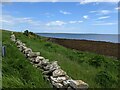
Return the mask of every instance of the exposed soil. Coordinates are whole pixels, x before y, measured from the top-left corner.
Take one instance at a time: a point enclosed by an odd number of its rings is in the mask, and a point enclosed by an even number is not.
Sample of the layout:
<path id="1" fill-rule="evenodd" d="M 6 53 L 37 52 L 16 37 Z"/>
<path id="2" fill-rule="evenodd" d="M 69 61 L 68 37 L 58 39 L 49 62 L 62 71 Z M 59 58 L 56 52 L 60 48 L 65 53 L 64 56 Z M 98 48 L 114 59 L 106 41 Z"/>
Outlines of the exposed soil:
<path id="1" fill-rule="evenodd" d="M 119 56 L 118 47 L 120 47 L 120 43 L 115 43 L 107 42 L 97 41 L 85 40 L 81 40 L 69 39 L 65 39 L 53 38 L 49 38 L 49 41 L 54 42 L 68 48 L 75 49 L 80 51 L 84 51 L 93 52 L 99 54 L 110 56 L 114 56 L 115 57 L 120 58 Z"/>

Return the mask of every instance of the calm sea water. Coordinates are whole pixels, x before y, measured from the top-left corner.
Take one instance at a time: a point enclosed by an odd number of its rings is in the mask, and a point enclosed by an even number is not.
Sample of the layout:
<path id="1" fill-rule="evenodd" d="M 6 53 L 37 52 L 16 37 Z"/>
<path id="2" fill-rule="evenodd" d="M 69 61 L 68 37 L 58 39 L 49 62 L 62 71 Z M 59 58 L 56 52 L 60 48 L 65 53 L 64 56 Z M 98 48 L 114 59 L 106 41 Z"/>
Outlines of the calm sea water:
<path id="1" fill-rule="evenodd" d="M 116 34 L 73 34 L 59 33 L 38 33 L 38 35 L 46 37 L 59 38 L 72 39 L 83 40 L 87 40 L 100 41 L 111 42 L 116 43 L 120 43 L 118 39 L 118 38 L 120 35 L 119 36 Z"/>

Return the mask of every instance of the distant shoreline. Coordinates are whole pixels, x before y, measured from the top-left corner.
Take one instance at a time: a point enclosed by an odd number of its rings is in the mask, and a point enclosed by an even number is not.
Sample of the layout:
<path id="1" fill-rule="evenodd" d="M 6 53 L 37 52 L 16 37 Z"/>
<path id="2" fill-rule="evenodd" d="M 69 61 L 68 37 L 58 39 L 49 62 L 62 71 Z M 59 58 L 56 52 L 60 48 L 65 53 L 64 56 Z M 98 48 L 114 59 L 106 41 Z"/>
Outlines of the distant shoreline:
<path id="1" fill-rule="evenodd" d="M 120 35 L 120 34 L 102 34 L 90 33 L 35 33 L 38 34 L 79 34 L 84 35 L 82 34 L 91 35 Z"/>
<path id="2" fill-rule="evenodd" d="M 81 41 L 85 41 L 96 42 L 107 43 L 116 44 L 120 44 L 120 42 L 118 43 L 106 41 L 101 41 L 93 40 L 81 39 L 74 39 L 70 38 L 72 39 L 62 38 L 57 38 L 49 37 L 45 37 L 51 39 L 54 38 L 52 39 L 57 39 L 70 40 L 74 40 Z M 46 36 L 42 36 L 44 37 Z"/>
<path id="3" fill-rule="evenodd" d="M 56 38 L 60 39 L 58 38 L 62 39 L 66 39 L 81 40 L 96 41 L 105 42 L 107 42 L 110 43 L 108 42 L 113 43 L 120 43 L 118 37 L 119 39 L 120 34 L 116 35 L 118 34 L 77 34 L 73 33 L 75 34 L 69 33 L 37 33 L 37 35 L 38 35 L 49 38 Z"/>
<path id="4" fill-rule="evenodd" d="M 120 45 L 120 43 L 114 43 L 110 42 L 98 41 L 87 40 L 83 40 L 69 39 L 54 38 L 48 38 L 48 41 L 56 43 L 63 46 L 71 49 L 75 49 L 80 51 L 84 51 L 91 52 L 103 55 L 116 57 L 119 58 L 120 58 L 119 55 L 118 48 Z"/>

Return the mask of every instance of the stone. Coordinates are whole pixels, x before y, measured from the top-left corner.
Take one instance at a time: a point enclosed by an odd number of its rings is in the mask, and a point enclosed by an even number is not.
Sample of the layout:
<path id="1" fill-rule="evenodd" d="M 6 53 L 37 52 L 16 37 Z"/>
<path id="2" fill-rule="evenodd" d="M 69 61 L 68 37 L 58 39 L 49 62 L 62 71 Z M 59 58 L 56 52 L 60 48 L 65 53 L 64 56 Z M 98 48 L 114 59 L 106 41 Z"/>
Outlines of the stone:
<path id="1" fill-rule="evenodd" d="M 63 76 L 55 78 L 52 76 L 50 76 L 51 81 L 53 81 L 57 83 L 61 83 L 66 80 L 67 80 L 67 77 Z"/>
<path id="2" fill-rule="evenodd" d="M 32 49 L 28 48 L 27 48 L 23 46 L 23 48 L 24 52 L 23 50 L 24 54 L 28 54 L 32 53 Z"/>
<path id="3" fill-rule="evenodd" d="M 74 88 L 74 89 L 78 88 L 82 88 L 80 89 L 84 88 L 82 89 L 87 88 L 89 87 L 87 83 L 86 83 L 81 80 L 71 80 L 69 81 L 70 83 L 69 82 L 70 86 Z"/>
<path id="4" fill-rule="evenodd" d="M 26 46 L 22 44 L 23 51 L 24 50 L 28 48 Z"/>
<path id="5" fill-rule="evenodd" d="M 41 67 L 41 61 L 38 61 L 40 62 L 36 64 L 37 67 Z"/>
<path id="6" fill-rule="evenodd" d="M 41 65 L 44 66 L 48 65 L 50 63 L 49 60 L 50 59 L 44 59 L 41 61 Z"/>
<path id="7" fill-rule="evenodd" d="M 15 35 L 13 33 L 10 38 L 11 38 L 11 40 L 15 42 L 16 40 Z"/>
<path id="8" fill-rule="evenodd" d="M 19 50 L 22 51 L 24 49 L 21 47 L 19 47 Z"/>
<path id="9" fill-rule="evenodd" d="M 32 62 L 34 62 L 35 58 L 27 58 Z"/>
<path id="10" fill-rule="evenodd" d="M 54 87 L 57 88 L 62 88 L 64 86 L 60 83 L 57 83 L 53 81 L 51 82 Z"/>
<path id="11" fill-rule="evenodd" d="M 56 69 L 55 72 L 54 70 L 52 74 L 54 75 L 52 75 L 53 77 L 64 76 L 66 75 L 66 72 L 61 69 Z"/>
<path id="12" fill-rule="evenodd" d="M 64 88 L 65 87 L 69 87 L 69 83 L 71 83 L 67 80 L 63 81 Z"/>
<path id="13" fill-rule="evenodd" d="M 25 46 L 25 43 L 22 43 L 23 46 Z"/>
<path id="14" fill-rule="evenodd" d="M 43 61 L 44 57 L 38 56 L 36 57 L 34 62 L 37 63 L 41 62 L 42 59 Z"/>
<path id="15" fill-rule="evenodd" d="M 22 46 L 22 52 L 23 52 L 28 48 L 26 46 Z"/>
<path id="16" fill-rule="evenodd" d="M 38 59 L 40 60 L 44 60 L 45 58 L 41 56 L 37 56 Z M 49 61 L 49 60 L 48 59 L 48 61 Z"/>
<path id="17" fill-rule="evenodd" d="M 22 45 L 22 42 L 21 41 L 17 39 L 16 44 L 18 45 Z"/>
<path id="18" fill-rule="evenodd" d="M 21 44 L 17 46 L 22 53 L 27 47 L 22 44 Z"/>
<path id="19" fill-rule="evenodd" d="M 67 90 L 76 90 L 71 87 L 68 87 Z"/>
<path id="20" fill-rule="evenodd" d="M 17 49 L 18 48 L 22 47 L 22 45 L 17 45 Z"/>
<path id="21" fill-rule="evenodd" d="M 26 55 L 29 57 L 33 57 L 40 56 L 40 52 L 32 52 Z"/>
<path id="22" fill-rule="evenodd" d="M 45 67 L 43 68 L 46 70 L 51 71 L 49 72 L 56 70 L 56 69 L 60 69 L 60 67 L 57 63 L 57 61 L 53 61 L 55 62 L 52 62 Z"/>

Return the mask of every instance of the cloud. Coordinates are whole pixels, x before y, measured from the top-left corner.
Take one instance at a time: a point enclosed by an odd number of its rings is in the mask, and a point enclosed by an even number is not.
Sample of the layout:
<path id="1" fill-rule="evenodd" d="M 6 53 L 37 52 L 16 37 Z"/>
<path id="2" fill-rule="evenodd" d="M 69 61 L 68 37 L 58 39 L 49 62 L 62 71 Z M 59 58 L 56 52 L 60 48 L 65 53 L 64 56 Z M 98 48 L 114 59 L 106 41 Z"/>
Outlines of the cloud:
<path id="1" fill-rule="evenodd" d="M 83 18 L 85 19 L 89 19 L 88 15 L 84 15 Z"/>
<path id="2" fill-rule="evenodd" d="M 69 21 L 70 24 L 82 23 L 84 21 Z"/>
<path id="3" fill-rule="evenodd" d="M 0 19 L 0 22 L 3 23 L 7 23 L 11 24 L 11 21 L 7 21 L 7 20 Z"/>
<path id="4" fill-rule="evenodd" d="M 84 21 L 78 21 L 78 23 L 82 23 Z"/>
<path id="5" fill-rule="evenodd" d="M 40 21 L 36 21 L 34 20 L 30 17 L 16 17 L 9 15 L 3 15 L 1 19 L 0 20 L 1 23 L 3 23 L 3 25 L 15 25 L 24 24 L 28 24 L 32 26 L 34 25 L 35 26 L 40 25 L 42 23 Z"/>
<path id="6" fill-rule="evenodd" d="M 75 1 L 71 0 L 1 0 L 1 2 L 80 2 L 80 4 L 86 4 L 94 2 L 109 2 L 116 3 L 120 0 L 73 0 Z"/>
<path id="7" fill-rule="evenodd" d="M 88 13 L 95 13 L 99 11 L 97 11 L 91 11 Z"/>
<path id="8" fill-rule="evenodd" d="M 46 26 L 61 26 L 67 24 L 65 22 L 61 21 L 52 21 L 48 23 L 47 22 Z"/>
<path id="9" fill-rule="evenodd" d="M 94 25 L 98 25 L 96 26 L 103 25 L 114 25 L 118 23 L 97 23 L 99 24 L 92 24 Z"/>
<path id="10" fill-rule="evenodd" d="M 47 15 L 45 16 L 49 18 L 54 16 L 54 14 L 50 13 L 46 13 L 42 15 Z"/>
<path id="11" fill-rule="evenodd" d="M 114 9 L 119 10 L 120 10 L 120 7 L 117 7 Z"/>
<path id="12" fill-rule="evenodd" d="M 106 19 L 111 17 L 109 16 L 102 16 L 104 17 L 100 17 L 96 20 Z"/>
<path id="13" fill-rule="evenodd" d="M 102 10 L 98 13 L 103 14 L 108 14 L 112 11 L 108 10 Z"/>
<path id="14" fill-rule="evenodd" d="M 60 13 L 67 15 L 65 14 L 70 14 L 72 13 L 60 10 Z"/>
<path id="15" fill-rule="evenodd" d="M 2 2 L 57 2 L 59 0 L 2 0 Z"/>
<path id="16" fill-rule="evenodd" d="M 114 3 L 118 3 L 120 0 L 80 0 L 80 4 L 86 4 L 96 2 L 107 2 Z"/>
<path id="17" fill-rule="evenodd" d="M 111 10 L 97 10 L 95 11 L 91 11 L 88 13 L 96 13 L 96 15 L 106 15 L 114 12 L 110 11 Z"/>

